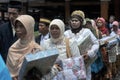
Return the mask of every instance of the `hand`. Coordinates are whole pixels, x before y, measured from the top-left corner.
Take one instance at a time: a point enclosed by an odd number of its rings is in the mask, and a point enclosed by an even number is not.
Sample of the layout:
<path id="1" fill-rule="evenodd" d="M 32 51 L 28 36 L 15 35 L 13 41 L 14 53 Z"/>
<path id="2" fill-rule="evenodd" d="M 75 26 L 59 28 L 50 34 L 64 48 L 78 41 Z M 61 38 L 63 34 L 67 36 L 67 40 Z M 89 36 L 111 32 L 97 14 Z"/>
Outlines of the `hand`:
<path id="1" fill-rule="evenodd" d="M 56 75 L 59 71 L 55 65 L 53 66 L 51 71 L 53 75 Z"/>
<path id="2" fill-rule="evenodd" d="M 106 45 L 110 42 L 107 41 L 105 41 L 105 45 Z"/>
<path id="3" fill-rule="evenodd" d="M 84 54 L 83 56 L 84 60 L 87 60 L 89 58 L 88 54 Z"/>
<path id="4" fill-rule="evenodd" d="M 18 79 L 17 75 L 16 77 L 12 77 L 12 80 L 18 80 Z"/>
<path id="5" fill-rule="evenodd" d="M 32 54 L 39 52 L 40 50 L 41 49 L 34 48 L 34 50 L 33 48 L 31 52 L 34 53 Z"/>
<path id="6" fill-rule="evenodd" d="M 58 64 L 54 64 L 54 66 L 59 70 L 57 71 L 62 71 L 62 69 L 60 65 Z"/>

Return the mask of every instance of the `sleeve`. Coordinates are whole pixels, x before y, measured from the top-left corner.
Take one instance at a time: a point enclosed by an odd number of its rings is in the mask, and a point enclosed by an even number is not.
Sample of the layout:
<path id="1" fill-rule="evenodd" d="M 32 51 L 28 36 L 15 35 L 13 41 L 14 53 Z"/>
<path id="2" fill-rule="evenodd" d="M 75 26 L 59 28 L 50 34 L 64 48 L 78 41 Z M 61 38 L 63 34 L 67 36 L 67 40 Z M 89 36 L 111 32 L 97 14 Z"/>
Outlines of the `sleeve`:
<path id="1" fill-rule="evenodd" d="M 98 40 L 91 31 L 89 31 L 90 33 L 91 39 L 93 43 L 92 47 L 91 48 L 88 52 L 88 54 L 90 58 L 95 57 L 97 52 L 98 52 L 99 47 L 99 43 Z"/>
<path id="2" fill-rule="evenodd" d="M 0 80 L 12 80 L 9 72 L 8 69 L 5 64 L 0 54 L 0 67 L 1 65 L 0 70 Z"/>
<path id="3" fill-rule="evenodd" d="M 12 60 L 15 58 L 11 57 L 13 56 L 9 54 L 11 53 L 8 53 L 7 60 L 6 64 L 9 70 L 12 77 L 14 77 L 18 75 L 16 74 L 17 72 L 17 69 L 14 62 L 16 61 Z M 15 72 L 15 71 L 16 71 L 16 72 Z"/>
<path id="4" fill-rule="evenodd" d="M 77 43 L 78 42 L 74 41 L 70 43 L 70 48 L 72 56 L 72 57 L 76 57 L 80 56 L 80 52 L 78 46 L 77 47 Z"/>

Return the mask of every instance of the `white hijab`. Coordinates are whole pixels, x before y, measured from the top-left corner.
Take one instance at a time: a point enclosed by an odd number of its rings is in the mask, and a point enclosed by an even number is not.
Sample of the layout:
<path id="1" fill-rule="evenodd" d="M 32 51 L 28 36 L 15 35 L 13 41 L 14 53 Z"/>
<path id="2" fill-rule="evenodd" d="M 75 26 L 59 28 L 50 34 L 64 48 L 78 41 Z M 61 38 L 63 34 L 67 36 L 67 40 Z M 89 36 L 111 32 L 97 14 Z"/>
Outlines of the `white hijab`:
<path id="1" fill-rule="evenodd" d="M 50 32 L 51 37 L 51 41 L 54 43 L 56 43 L 62 40 L 64 37 L 65 25 L 63 21 L 59 19 L 56 19 L 52 20 L 49 26 L 49 32 L 52 25 L 57 25 L 58 26 L 60 30 L 60 34 L 59 38 L 55 39 L 54 39 L 51 34 Z"/>

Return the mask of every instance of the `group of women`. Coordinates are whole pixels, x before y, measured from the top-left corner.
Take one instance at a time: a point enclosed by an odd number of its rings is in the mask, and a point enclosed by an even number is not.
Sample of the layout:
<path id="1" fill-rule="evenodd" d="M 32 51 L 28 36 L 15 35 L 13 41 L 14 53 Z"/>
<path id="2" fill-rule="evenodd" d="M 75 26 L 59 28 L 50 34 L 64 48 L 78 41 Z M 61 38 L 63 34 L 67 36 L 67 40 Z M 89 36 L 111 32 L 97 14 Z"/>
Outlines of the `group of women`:
<path id="1" fill-rule="evenodd" d="M 56 48 L 59 50 L 59 54 L 56 60 L 55 64 L 60 61 L 62 60 L 63 61 L 68 58 L 72 58 L 82 56 L 84 60 L 85 61 L 89 59 L 95 58 L 96 54 L 98 57 L 100 50 L 99 46 L 100 47 L 98 39 L 98 34 L 92 32 L 91 28 L 89 29 L 84 27 L 85 23 L 85 16 L 84 12 L 80 10 L 75 10 L 77 11 L 73 11 L 70 18 L 70 29 L 65 31 L 65 25 L 63 21 L 59 19 L 55 19 L 50 22 L 49 28 L 50 38 L 46 40 L 40 45 L 35 42 L 34 30 L 34 26 L 35 22 L 33 18 L 29 15 L 22 15 L 18 17 L 15 21 L 15 29 L 16 33 L 19 38 L 9 49 L 9 50 L 6 63 L 8 68 L 10 72 L 10 74 L 13 80 L 18 80 L 19 74 L 19 72 L 25 56 L 26 55 L 30 53 L 36 53 L 36 51 L 40 51 L 50 49 Z M 90 36 L 90 38 L 92 42 L 92 45 L 90 49 L 84 52 L 84 54 L 81 54 L 78 45 L 80 40 L 81 42 L 83 38 L 89 34 Z M 50 72 L 47 74 L 40 77 L 36 77 L 36 79 L 34 80 L 52 80 L 55 75 L 59 72 L 62 71 L 62 68 L 59 63 L 59 65 L 57 66 L 53 65 L 53 66 Z M 91 72 L 92 65 L 90 65 L 84 68 L 86 68 L 86 79 L 84 80 L 90 80 L 92 79 Z M 94 28 L 96 32 L 99 31 L 97 28 Z M 67 52 L 71 53 L 70 54 L 68 57 Z M 68 51 L 67 49 L 67 45 L 69 46 Z M 98 62 L 94 63 L 95 64 Z M 52 77 L 51 75 L 52 73 Z M 31 80 L 30 78 L 29 80 Z M 78 78 L 77 80 L 79 80 Z M 103 80 L 102 78 L 101 80 Z M 58 70 L 59 69 L 61 70 Z"/>

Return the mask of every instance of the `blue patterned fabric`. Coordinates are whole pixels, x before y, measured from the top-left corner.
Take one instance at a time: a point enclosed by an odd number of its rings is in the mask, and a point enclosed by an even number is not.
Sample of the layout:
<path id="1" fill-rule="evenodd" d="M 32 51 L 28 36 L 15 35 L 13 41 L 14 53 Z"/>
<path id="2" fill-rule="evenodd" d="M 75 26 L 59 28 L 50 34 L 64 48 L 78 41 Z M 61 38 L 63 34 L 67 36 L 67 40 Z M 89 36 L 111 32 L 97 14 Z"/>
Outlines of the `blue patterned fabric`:
<path id="1" fill-rule="evenodd" d="M 6 66 L 0 54 L 0 80 L 12 80 L 10 76 L 10 74 L 7 67 Z"/>
<path id="2" fill-rule="evenodd" d="M 103 68 L 103 64 L 102 57 L 100 50 L 97 52 L 97 55 L 98 57 L 93 64 L 91 66 L 91 72 L 97 73 Z"/>

